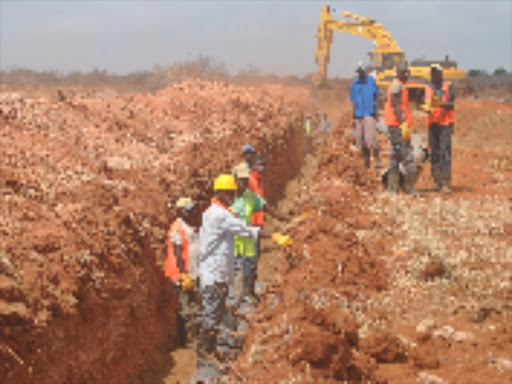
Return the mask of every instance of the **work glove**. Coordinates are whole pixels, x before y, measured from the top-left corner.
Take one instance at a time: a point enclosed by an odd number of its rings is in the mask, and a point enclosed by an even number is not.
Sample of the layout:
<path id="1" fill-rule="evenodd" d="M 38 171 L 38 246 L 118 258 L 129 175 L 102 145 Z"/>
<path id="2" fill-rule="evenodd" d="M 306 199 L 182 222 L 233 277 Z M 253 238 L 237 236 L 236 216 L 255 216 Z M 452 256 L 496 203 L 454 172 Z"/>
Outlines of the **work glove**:
<path id="1" fill-rule="evenodd" d="M 411 133 L 409 126 L 407 122 L 403 122 L 400 126 L 402 133 L 402 138 L 404 142 L 408 142 L 410 141 Z"/>
<path id="2" fill-rule="evenodd" d="M 181 273 L 179 276 L 180 281 L 181 283 L 181 287 L 183 292 L 189 292 L 193 290 L 194 288 L 194 283 L 189 274 L 185 273 Z"/>
<path id="3" fill-rule="evenodd" d="M 424 110 L 422 111 L 430 112 L 432 108 L 431 102 L 429 101 L 428 101 L 424 104 L 420 105 L 420 109 Z"/>
<path id="4" fill-rule="evenodd" d="M 280 234 L 280 233 L 276 233 L 278 232 L 272 234 L 272 240 L 276 243 L 282 247 L 287 247 L 291 245 L 292 244 L 292 240 L 289 236 Z"/>

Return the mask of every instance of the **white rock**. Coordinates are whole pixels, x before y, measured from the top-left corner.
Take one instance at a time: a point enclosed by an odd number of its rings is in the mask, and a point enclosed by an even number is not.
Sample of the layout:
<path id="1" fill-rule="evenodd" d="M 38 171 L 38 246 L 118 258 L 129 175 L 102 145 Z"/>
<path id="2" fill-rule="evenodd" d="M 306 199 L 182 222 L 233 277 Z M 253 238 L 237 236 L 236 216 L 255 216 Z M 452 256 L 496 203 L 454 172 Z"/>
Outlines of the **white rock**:
<path id="1" fill-rule="evenodd" d="M 107 169 L 114 170 L 124 170 L 132 168 L 132 164 L 130 160 L 123 157 L 113 156 L 106 159 L 106 165 Z"/>
<path id="2" fill-rule="evenodd" d="M 512 361 L 508 359 L 502 358 L 497 358 L 496 361 L 496 365 L 500 368 L 504 370 L 512 370 Z"/>
<path id="3" fill-rule="evenodd" d="M 421 384 L 448 384 L 448 382 L 442 379 L 435 375 L 425 372 L 420 372 L 417 381 Z"/>
<path id="4" fill-rule="evenodd" d="M 416 332 L 419 334 L 428 334 L 432 333 L 436 325 L 436 324 L 435 320 L 431 319 L 424 319 L 418 324 L 416 328 Z"/>
<path id="5" fill-rule="evenodd" d="M 446 339 L 453 337 L 454 332 L 455 332 L 453 328 L 450 326 L 444 326 L 438 329 L 433 332 L 433 336 L 438 337 L 442 337 Z"/>
<path id="6" fill-rule="evenodd" d="M 457 331 L 453 333 L 452 337 L 454 341 L 459 342 L 471 342 L 475 340 L 475 336 L 470 332 L 461 331 Z"/>

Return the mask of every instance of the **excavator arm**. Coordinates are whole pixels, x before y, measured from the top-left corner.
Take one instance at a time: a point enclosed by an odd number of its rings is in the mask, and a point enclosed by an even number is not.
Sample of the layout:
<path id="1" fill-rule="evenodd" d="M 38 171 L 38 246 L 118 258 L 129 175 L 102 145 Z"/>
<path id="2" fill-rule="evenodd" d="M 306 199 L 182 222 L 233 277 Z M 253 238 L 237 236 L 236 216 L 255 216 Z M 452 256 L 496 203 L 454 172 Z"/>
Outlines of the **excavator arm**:
<path id="1" fill-rule="evenodd" d="M 321 11 L 321 19 L 318 27 L 317 38 L 317 47 L 315 51 L 315 60 L 318 66 L 318 71 L 313 74 L 313 82 L 318 86 L 326 85 L 327 78 L 327 67 L 330 61 L 330 48 L 333 37 L 333 32 L 341 32 L 363 37 L 373 42 L 375 47 L 369 54 L 370 58 L 369 70 L 375 71 L 376 84 L 384 91 L 395 76 L 395 69 L 400 62 L 406 61 L 405 55 L 391 35 L 381 24 L 369 18 L 359 16 L 346 11 L 340 13 L 349 20 L 335 20 L 329 6 L 324 6 Z M 422 103 L 425 85 L 430 79 L 430 65 L 434 63 L 441 65 L 444 69 L 443 78 L 452 81 L 458 89 L 465 89 L 466 71 L 457 68 L 456 62 L 448 61 L 448 55 L 444 61 L 437 60 L 421 62 L 413 61 L 409 67 L 410 76 L 407 85 L 409 92 L 409 100 L 414 100 L 417 104 Z M 385 92 L 380 93 L 383 97 Z"/>
<path id="2" fill-rule="evenodd" d="M 318 85 L 325 85 L 327 78 L 327 66 L 330 61 L 330 46 L 332 42 L 332 37 L 333 31 L 349 33 L 366 38 L 374 43 L 375 48 L 371 53 L 372 67 L 378 67 L 391 68 L 396 65 L 401 61 L 405 60 L 403 52 L 398 45 L 389 32 L 383 28 L 382 24 L 378 23 L 373 20 L 344 11 L 341 15 L 356 21 L 338 20 L 334 20 L 329 6 L 324 6 L 321 12 L 321 20 L 318 27 L 317 40 L 318 44 L 315 53 L 315 60 L 318 66 L 318 72 L 313 75 L 313 81 Z"/>

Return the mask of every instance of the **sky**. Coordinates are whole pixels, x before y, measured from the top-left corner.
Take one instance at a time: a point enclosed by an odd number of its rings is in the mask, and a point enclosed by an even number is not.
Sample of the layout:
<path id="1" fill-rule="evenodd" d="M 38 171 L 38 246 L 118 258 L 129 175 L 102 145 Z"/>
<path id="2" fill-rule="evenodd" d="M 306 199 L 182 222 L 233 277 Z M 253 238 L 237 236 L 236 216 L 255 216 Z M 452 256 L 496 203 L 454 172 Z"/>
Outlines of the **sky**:
<path id="1" fill-rule="evenodd" d="M 424 0 L 378 1 L 215 1 L 180 1 L 62 0 L 58 1 L 0 0 L 0 69 L 25 68 L 38 71 L 53 70 L 61 72 L 103 70 L 119 74 L 148 70 L 180 61 L 192 60 L 200 55 L 208 56 L 225 65 L 233 73 L 251 67 L 281 75 L 293 75 L 304 76 L 316 70 L 314 55 L 316 44 L 316 33 L 322 6 L 329 5 L 336 10 L 335 19 L 343 19 L 339 11 L 345 10 L 377 20 L 389 31 L 409 60 L 421 57 L 429 59 L 443 59 L 447 53 L 462 69 L 483 69 L 491 72 L 500 66 L 512 72 L 512 0 L 458 1 Z M 328 69 L 329 76 L 353 77 L 358 60 L 368 64 L 367 52 L 373 48 L 373 44 L 362 37 L 335 32 L 331 49 L 331 62 Z"/>

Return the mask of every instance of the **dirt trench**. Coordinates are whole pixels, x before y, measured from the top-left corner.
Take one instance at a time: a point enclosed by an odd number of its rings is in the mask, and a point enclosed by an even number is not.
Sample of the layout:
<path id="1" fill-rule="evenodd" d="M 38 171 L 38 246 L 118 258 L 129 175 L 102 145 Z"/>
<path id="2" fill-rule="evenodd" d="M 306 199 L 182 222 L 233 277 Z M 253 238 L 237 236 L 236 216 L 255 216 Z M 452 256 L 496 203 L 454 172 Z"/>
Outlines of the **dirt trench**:
<path id="1" fill-rule="evenodd" d="M 160 368 L 173 364 L 168 353 L 175 345 L 176 294 L 163 275 L 166 230 L 175 213 L 166 206 L 184 194 L 191 195 L 202 209 L 209 205 L 212 179 L 221 172 L 229 172 L 240 158 L 240 147 L 249 142 L 267 158 L 269 170 L 277 169 L 283 179 L 290 178 L 299 166 L 279 168 L 284 157 L 301 162 L 292 143 L 300 141 L 303 113 L 309 104 L 303 90 L 291 91 L 283 87 L 242 88 L 220 83 L 190 81 L 155 95 L 131 95 L 98 99 L 79 95 L 63 101 L 56 99 L 29 99 L 16 94 L 1 94 L 0 117 L 2 135 L 0 169 L 1 214 L 0 227 L 0 375 L 10 383 L 146 383 Z M 271 200 L 279 189 L 268 186 Z"/>
<path id="2" fill-rule="evenodd" d="M 510 268 L 512 260 L 510 250 L 510 156 L 510 104 L 492 103 L 486 108 L 479 108 L 477 103 L 462 99 L 458 104 L 457 125 L 454 148 L 454 187 L 451 196 L 429 191 L 429 169 L 424 169 L 417 186 L 421 192 L 419 196 L 389 195 L 382 190 L 378 170 L 362 168 L 359 153 L 352 145 L 350 111 L 340 108 L 330 137 L 314 155 L 305 157 L 302 169 L 285 186 L 277 203 L 281 210 L 294 213 L 296 219 L 284 224 L 267 217 L 268 229 L 288 232 L 295 241 L 291 249 L 284 251 L 267 241 L 263 241 L 263 253 L 259 265 L 259 278 L 266 284 L 258 310 L 254 316 L 242 351 L 223 379 L 224 383 L 424 383 L 510 383 L 512 370 L 512 343 L 510 321 Z M 194 369 L 194 352 L 183 350 L 174 355 L 177 363 L 163 380 L 164 384 L 187 382 Z M 488 138 L 492 130 L 491 149 L 481 150 L 482 137 Z M 417 130 L 424 133 L 423 115 L 416 114 Z M 387 149 L 387 138 L 379 136 L 381 147 Z M 385 164 L 390 152 L 383 150 Z"/>
<path id="3" fill-rule="evenodd" d="M 258 311 L 253 317 L 243 349 L 222 380 L 227 383 L 336 382 L 343 380 L 358 382 L 375 381 L 376 364 L 369 354 L 359 348 L 358 327 L 352 306 L 362 305 L 366 291 L 382 290 L 386 284 L 386 275 L 382 265 L 356 237 L 353 231 L 370 225 L 375 218 L 363 216 L 362 220 L 352 221 L 361 212 L 351 195 L 376 184 L 372 177 L 365 176 L 362 167 L 354 166 L 357 162 L 348 147 L 350 142 L 347 129 L 351 118 L 351 110 L 332 102 L 336 99 L 330 91 L 321 104 L 322 109 L 330 112 L 331 119 L 335 122 L 330 136 L 315 135 L 314 152 L 307 153 L 308 139 L 299 134 L 294 142 L 295 158 L 285 156 L 268 169 L 269 180 L 265 180 L 265 185 L 276 184 L 276 198 L 271 199 L 280 209 L 295 218 L 285 224 L 267 215 L 266 230 L 290 233 L 294 241 L 293 249 L 283 250 L 269 240 L 262 240 L 262 254 L 258 267 L 258 279 L 264 286 Z M 176 363 L 163 377 L 162 384 L 187 383 L 195 370 L 195 350 L 180 349 L 173 352 L 172 356 Z M 346 200 L 337 212 L 328 213 L 333 203 Z M 283 178 L 285 169 L 292 169 L 301 166 L 290 178 Z M 325 167 L 333 163 L 343 166 L 334 171 Z M 343 265 L 343 278 L 339 274 L 339 265 Z M 336 249 L 331 255 L 325 254 L 327 249 Z M 338 178 L 343 179 L 343 185 L 337 184 Z M 349 168 L 347 162 L 353 162 Z"/>

